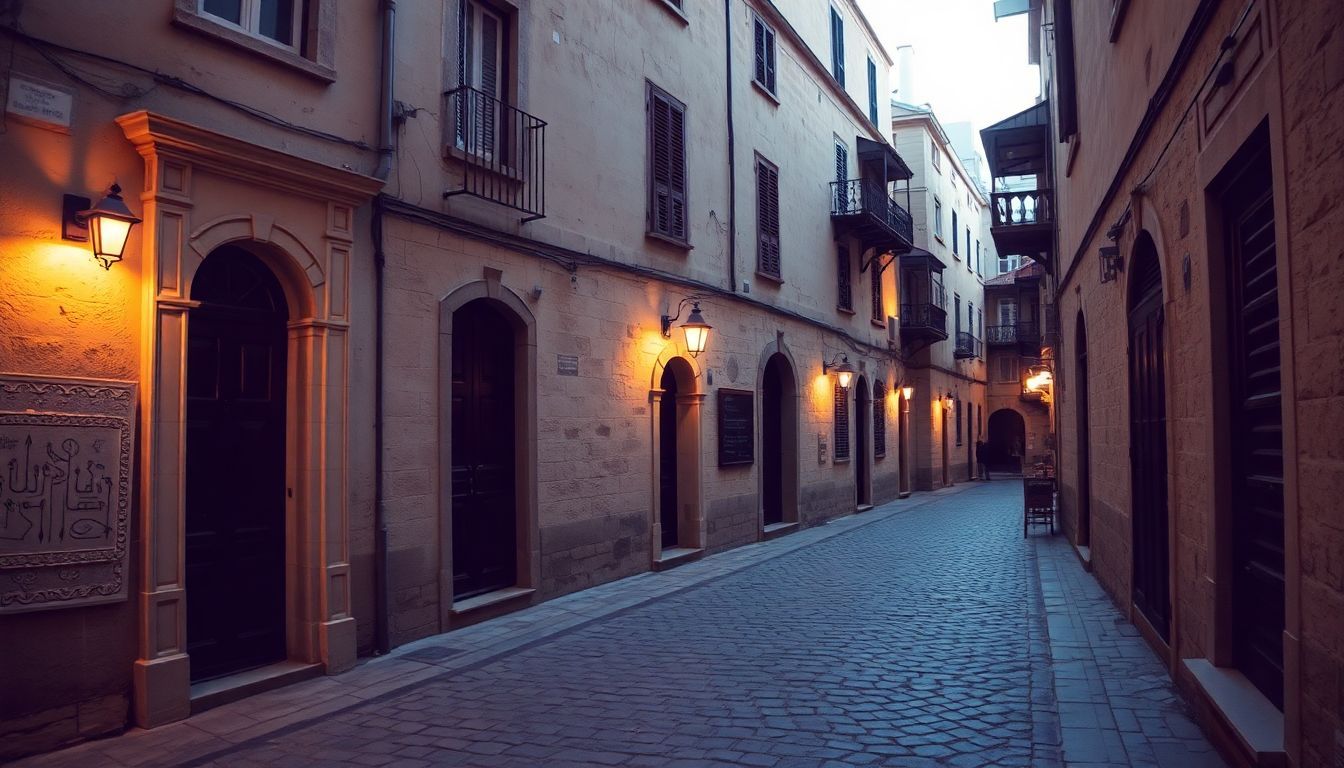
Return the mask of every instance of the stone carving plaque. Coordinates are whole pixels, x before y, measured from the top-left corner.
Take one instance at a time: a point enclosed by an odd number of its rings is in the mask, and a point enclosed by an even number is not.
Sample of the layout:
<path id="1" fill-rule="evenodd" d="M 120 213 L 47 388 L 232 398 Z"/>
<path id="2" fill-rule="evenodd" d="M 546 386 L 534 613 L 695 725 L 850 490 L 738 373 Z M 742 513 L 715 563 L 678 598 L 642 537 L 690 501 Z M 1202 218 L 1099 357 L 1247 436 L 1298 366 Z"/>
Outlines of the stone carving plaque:
<path id="1" fill-rule="evenodd" d="M 128 595 L 128 564 L 132 458 L 136 396 L 135 383 L 85 379 L 44 378 L 4 374 L 0 376 L 0 614 L 124 600 Z"/>

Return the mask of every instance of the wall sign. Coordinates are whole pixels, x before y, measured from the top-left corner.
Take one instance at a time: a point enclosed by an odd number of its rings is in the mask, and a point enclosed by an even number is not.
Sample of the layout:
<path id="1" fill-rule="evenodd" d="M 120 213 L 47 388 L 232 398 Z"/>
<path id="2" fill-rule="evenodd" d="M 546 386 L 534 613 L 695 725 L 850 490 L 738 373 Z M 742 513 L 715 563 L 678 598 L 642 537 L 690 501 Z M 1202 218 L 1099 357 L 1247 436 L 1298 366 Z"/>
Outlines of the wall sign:
<path id="1" fill-rule="evenodd" d="M 124 600 L 128 595 L 128 550 L 136 384 L 127 382 L 0 375 L 0 614 Z"/>
<path id="2" fill-rule="evenodd" d="M 72 91 L 26 76 L 12 74 L 9 80 L 6 112 L 20 120 L 64 133 L 69 133 L 74 96 Z"/>
<path id="3" fill-rule="evenodd" d="M 719 443 L 718 462 L 719 466 L 747 465 L 754 463 L 754 395 L 752 391 L 719 388 L 718 393 L 718 423 Z"/>
<path id="4" fill-rule="evenodd" d="M 577 376 L 579 371 L 579 358 L 575 355 L 557 354 L 557 375 L 566 376 Z"/>

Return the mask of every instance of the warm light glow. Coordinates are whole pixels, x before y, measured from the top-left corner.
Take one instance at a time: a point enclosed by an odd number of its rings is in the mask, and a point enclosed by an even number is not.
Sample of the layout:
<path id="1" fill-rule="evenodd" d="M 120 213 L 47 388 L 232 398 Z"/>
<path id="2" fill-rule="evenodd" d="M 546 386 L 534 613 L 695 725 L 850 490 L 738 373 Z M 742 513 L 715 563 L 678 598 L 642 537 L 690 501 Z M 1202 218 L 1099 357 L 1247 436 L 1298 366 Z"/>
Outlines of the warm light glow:
<path id="1" fill-rule="evenodd" d="M 688 320 L 682 327 L 685 334 L 686 346 L 689 353 L 693 358 L 705 350 L 710 331 L 712 327 L 702 322 L 698 324 L 693 324 Z M 699 313 L 694 313 L 693 317 Z"/>
<path id="2" fill-rule="evenodd" d="M 909 402 L 912 398 L 914 389 L 913 386 L 903 386 L 901 389 L 901 394 L 905 401 Z"/>
<path id="3" fill-rule="evenodd" d="M 1047 370 L 1042 370 L 1027 379 L 1025 383 L 1026 390 L 1030 392 L 1040 392 L 1050 387 L 1052 383 L 1052 378 L 1051 373 Z"/>
<path id="4" fill-rule="evenodd" d="M 90 219 L 89 223 L 90 235 L 95 257 L 102 261 L 105 268 L 110 268 L 111 263 L 121 260 L 131 227 L 132 222 L 105 216 L 97 216 Z"/>
<path id="5" fill-rule="evenodd" d="M 852 380 L 853 372 L 846 370 L 838 370 L 838 381 L 841 388 L 846 390 L 850 387 Z"/>

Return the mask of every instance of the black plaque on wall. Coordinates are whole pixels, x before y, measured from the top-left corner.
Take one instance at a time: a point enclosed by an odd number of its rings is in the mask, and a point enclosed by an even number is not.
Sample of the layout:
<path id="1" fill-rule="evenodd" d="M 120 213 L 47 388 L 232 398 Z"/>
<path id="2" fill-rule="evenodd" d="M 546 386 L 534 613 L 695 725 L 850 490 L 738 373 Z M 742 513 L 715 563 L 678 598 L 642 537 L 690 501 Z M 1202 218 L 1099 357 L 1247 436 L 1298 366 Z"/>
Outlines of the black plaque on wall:
<path id="1" fill-rule="evenodd" d="M 718 393 L 718 421 L 719 443 L 718 462 L 719 466 L 747 465 L 754 463 L 754 393 L 750 391 L 719 388 Z"/>

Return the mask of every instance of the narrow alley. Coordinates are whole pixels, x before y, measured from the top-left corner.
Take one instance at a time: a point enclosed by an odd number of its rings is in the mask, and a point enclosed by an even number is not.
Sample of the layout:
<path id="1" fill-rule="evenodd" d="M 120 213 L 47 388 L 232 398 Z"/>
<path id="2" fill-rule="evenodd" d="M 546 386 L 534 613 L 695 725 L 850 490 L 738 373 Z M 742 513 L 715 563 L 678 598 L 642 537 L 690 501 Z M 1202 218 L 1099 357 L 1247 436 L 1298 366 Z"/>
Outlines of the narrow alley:
<path id="1" fill-rule="evenodd" d="M 1081 568 L 1066 542 L 1039 529 L 1023 540 L 1019 480 L 962 485 L 913 497 L 780 539 L 742 547 L 668 572 L 644 574 L 564 597 L 487 623 L 408 645 L 342 676 L 326 677 L 239 701 L 176 724 L 82 745 L 20 763 L 26 766 L 226 765 L 231 766 L 564 766 L 844 765 L 953 766 L 1149 765 L 1190 767 L 1223 765 L 1187 715 L 1155 656 Z"/>

